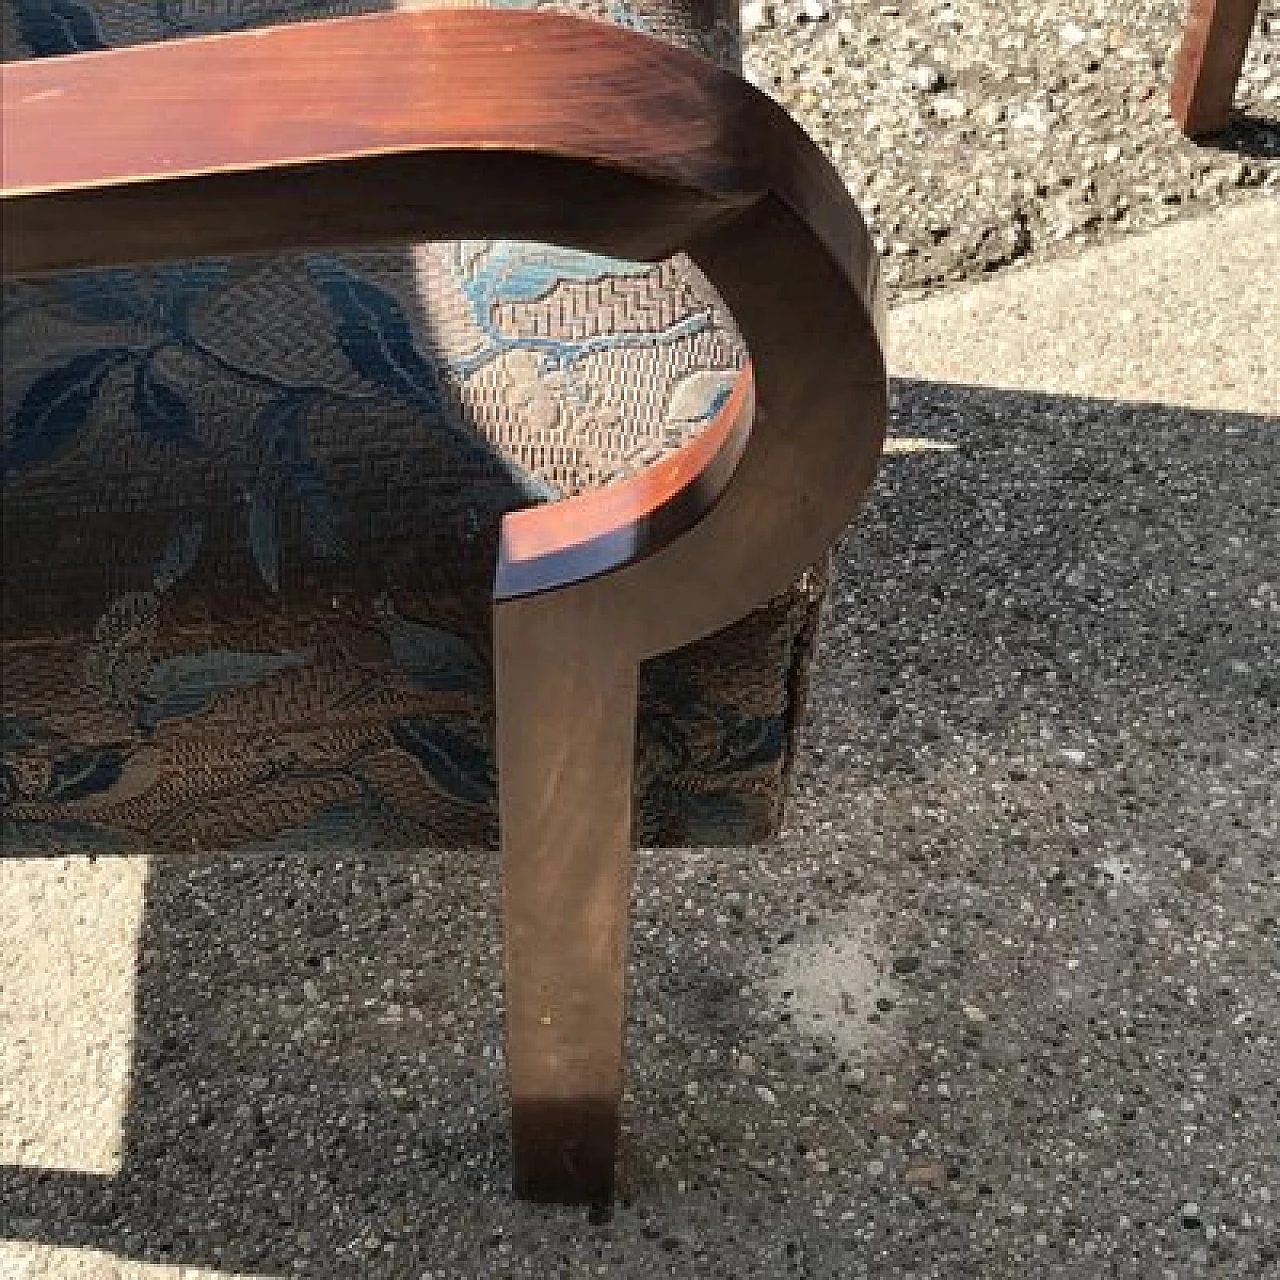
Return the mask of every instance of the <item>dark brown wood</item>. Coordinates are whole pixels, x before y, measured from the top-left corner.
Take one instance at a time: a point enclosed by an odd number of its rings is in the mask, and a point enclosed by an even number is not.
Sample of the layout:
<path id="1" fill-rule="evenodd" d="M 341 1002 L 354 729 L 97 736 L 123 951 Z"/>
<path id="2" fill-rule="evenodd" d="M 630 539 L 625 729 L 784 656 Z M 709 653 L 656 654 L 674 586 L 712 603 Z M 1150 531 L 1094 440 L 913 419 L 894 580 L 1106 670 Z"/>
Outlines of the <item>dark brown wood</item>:
<path id="1" fill-rule="evenodd" d="M 723 91 L 735 78 L 654 40 L 611 41 L 598 25 L 525 13 L 442 12 L 377 15 L 6 65 L 3 81 L 4 270 L 25 271 L 297 246 L 480 235 L 516 220 L 531 235 L 592 243 L 652 258 L 715 209 L 725 213 L 760 189 L 737 112 L 756 113 L 758 103 Z M 709 114 L 681 118 L 681 109 L 714 105 Z"/>
<path id="2" fill-rule="evenodd" d="M 574 1099 L 566 1102 L 546 1101 L 515 1101 L 512 1111 L 512 1144 L 522 1155 L 515 1172 L 514 1189 L 523 1198 L 538 1201 L 603 1204 L 612 1199 L 616 1174 L 616 1137 L 619 1110 L 615 1099 L 595 1102 Z"/>
<path id="3" fill-rule="evenodd" d="M 742 81 L 689 54 L 617 27 L 537 13 L 439 10 L 354 19 L 7 67 L 4 80 L 3 249 L 6 270 L 31 270 L 312 245 L 499 234 L 651 259 L 687 251 L 709 276 L 741 327 L 754 361 L 713 424 L 671 459 L 614 489 L 507 517 L 495 589 L 494 635 L 503 870 L 504 965 L 516 1187 L 538 1198 L 596 1200 L 611 1193 L 623 1072 L 624 996 L 636 688 L 639 662 L 721 628 L 784 590 L 838 537 L 874 474 L 883 441 L 887 399 L 877 261 L 869 236 L 837 173 L 776 105 Z"/>
<path id="4" fill-rule="evenodd" d="M 630 647 L 607 613 L 578 611 L 578 601 L 554 592 L 515 599 L 496 608 L 494 636 L 498 710 L 499 798 L 502 824 L 504 969 L 508 1066 L 513 1108 L 514 1177 L 518 1193 L 539 1200 L 602 1201 L 611 1197 L 624 1070 L 626 961 L 630 887 L 631 824 L 638 667 Z"/>
<path id="5" fill-rule="evenodd" d="M 1259 0 L 1191 0 L 1173 76 L 1170 101 L 1171 113 L 1184 132 L 1191 137 L 1212 135 L 1225 129 L 1230 119 L 1233 98 L 1257 12 Z"/>

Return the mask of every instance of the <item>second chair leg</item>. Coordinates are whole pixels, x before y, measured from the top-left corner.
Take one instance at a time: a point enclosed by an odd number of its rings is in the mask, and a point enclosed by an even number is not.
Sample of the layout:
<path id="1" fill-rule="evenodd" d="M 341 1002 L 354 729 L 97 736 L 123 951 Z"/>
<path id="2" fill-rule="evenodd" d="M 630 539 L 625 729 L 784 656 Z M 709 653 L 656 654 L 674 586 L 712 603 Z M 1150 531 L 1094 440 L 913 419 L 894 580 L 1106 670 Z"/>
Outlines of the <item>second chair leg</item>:
<path id="1" fill-rule="evenodd" d="M 631 814 L 637 683 L 636 663 L 618 651 L 607 624 L 577 614 L 554 595 L 499 603 L 494 617 L 508 1071 L 511 1091 L 514 1174 L 516 1194 L 535 1199 L 582 1203 L 608 1200 L 613 1191 L 623 1071 L 625 986 L 630 880 Z"/>
<path id="2" fill-rule="evenodd" d="M 1184 132 L 1193 137 L 1221 132 L 1229 122 L 1234 95 L 1258 8 L 1258 0 L 1191 0 L 1175 67 L 1170 98 L 1171 113 Z"/>

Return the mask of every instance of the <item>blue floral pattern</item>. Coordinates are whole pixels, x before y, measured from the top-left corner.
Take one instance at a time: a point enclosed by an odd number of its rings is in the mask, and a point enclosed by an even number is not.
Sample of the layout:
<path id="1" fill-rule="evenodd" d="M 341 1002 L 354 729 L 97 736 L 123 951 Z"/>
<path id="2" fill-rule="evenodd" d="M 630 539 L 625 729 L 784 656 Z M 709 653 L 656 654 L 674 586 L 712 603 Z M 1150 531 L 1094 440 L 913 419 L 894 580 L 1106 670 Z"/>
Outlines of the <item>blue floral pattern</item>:
<path id="1" fill-rule="evenodd" d="M 686 265 L 631 262 L 501 238 L 386 251 L 191 262 L 4 281 L 0 315 L 6 352 L 0 423 L 0 473 L 4 486 L 5 683 L 0 690 L 0 849 L 34 851 L 492 843 L 497 831 L 488 588 L 502 513 L 628 473 L 685 440 L 724 404 L 742 352 L 715 298 Z M 641 839 L 656 842 L 759 839 L 775 827 L 789 756 L 795 666 L 805 658 L 816 598 L 806 587 L 734 629 L 727 664 L 716 639 L 646 668 L 642 688 L 637 820 Z M 0 0 L 26 55 L 52 56 L 352 11 L 337 0 L 253 0 L 221 7 L 176 0 Z M 665 1 L 582 0 L 588 13 L 724 55 L 735 42 L 729 10 L 702 29 Z"/>

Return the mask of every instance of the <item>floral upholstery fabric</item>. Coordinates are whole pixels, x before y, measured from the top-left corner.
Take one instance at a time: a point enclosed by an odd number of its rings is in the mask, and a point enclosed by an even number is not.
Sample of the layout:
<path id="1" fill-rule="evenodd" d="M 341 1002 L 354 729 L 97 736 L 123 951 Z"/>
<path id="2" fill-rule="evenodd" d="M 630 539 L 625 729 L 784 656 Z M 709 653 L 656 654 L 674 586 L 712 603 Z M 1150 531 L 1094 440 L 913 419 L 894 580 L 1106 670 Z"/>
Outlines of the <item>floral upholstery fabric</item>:
<path id="1" fill-rule="evenodd" d="M 3 683 L 0 687 L 0 833 L 5 852 L 486 845 L 496 839 L 489 625 L 498 525 L 505 511 L 612 481 L 650 463 L 697 432 L 722 402 L 743 354 L 724 307 L 687 261 L 640 265 L 516 241 L 460 241 L 387 249 L 195 262 L 5 281 L 3 305 Z M 821 584 L 811 581 L 719 636 L 646 666 L 642 678 L 636 838 L 643 843 L 747 842 L 770 834 L 778 820 Z M 291 0 L 2 0 L 4 58 L 44 56 L 392 6 Z M 582 12 L 637 26 L 733 62 L 737 17 L 714 1 L 580 6 Z"/>

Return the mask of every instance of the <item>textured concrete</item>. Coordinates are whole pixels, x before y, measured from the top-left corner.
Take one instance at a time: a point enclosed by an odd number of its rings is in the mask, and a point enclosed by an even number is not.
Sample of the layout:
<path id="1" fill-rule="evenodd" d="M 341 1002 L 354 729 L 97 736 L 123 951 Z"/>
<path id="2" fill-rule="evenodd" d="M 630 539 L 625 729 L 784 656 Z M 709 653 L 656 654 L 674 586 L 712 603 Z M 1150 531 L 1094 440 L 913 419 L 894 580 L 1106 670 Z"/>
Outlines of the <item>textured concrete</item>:
<path id="1" fill-rule="evenodd" d="M 1105 246 L 1070 262 L 1008 273 L 992 283 L 965 286 L 940 298 L 900 308 L 891 317 L 891 367 L 899 376 L 1040 392 L 1266 414 L 1280 414 L 1280 291 L 1274 279 L 1280 268 L 1280 199 L 1272 198 Z"/>
<path id="2" fill-rule="evenodd" d="M 132 1262 L 93 1249 L 40 1249 L 0 1242 L 0 1280 L 227 1280 L 231 1273 L 192 1267 Z M 241 1274 L 236 1280 L 255 1280 L 250 1276 Z"/>
<path id="3" fill-rule="evenodd" d="M 1276 206 L 1263 203 L 895 313 L 895 453 L 838 561 L 791 817 L 776 849 L 661 852 L 638 859 L 624 1193 L 612 1217 L 515 1205 L 507 1194 L 493 859 L 435 851 L 338 863 L 300 858 L 0 862 L 0 1279 L 170 1280 L 218 1275 L 430 1277 L 757 1276 L 1182 1280 L 1280 1275 L 1280 652 L 1280 459 L 1274 312 L 1260 273 L 1276 256 Z M 1170 315 L 1194 303 L 1204 348 L 1188 348 Z M 1130 316 L 1098 336 L 1122 285 Z"/>
<path id="4" fill-rule="evenodd" d="M 0 1102 L 0 1163 L 112 1173 L 118 1166 L 121 1119 L 126 1106 L 133 1025 L 137 930 L 142 916 L 146 869 L 145 858 L 91 863 L 86 859 L 39 862 L 0 861 Z"/>

